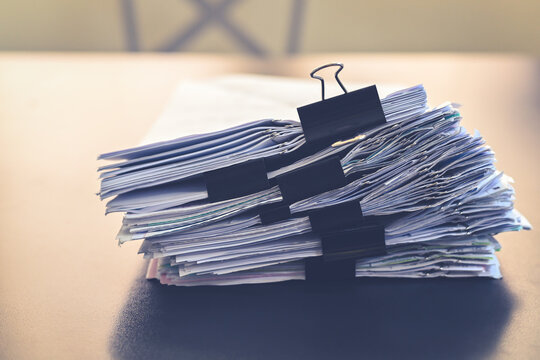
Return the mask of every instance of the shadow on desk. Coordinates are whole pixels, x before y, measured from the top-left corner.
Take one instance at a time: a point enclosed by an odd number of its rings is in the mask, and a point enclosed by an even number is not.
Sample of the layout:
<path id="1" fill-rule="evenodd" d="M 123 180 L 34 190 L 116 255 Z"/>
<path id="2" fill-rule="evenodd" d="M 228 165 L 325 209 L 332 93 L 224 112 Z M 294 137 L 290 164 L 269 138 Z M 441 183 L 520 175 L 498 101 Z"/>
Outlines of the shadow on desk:
<path id="1" fill-rule="evenodd" d="M 146 281 L 142 273 L 132 289 L 114 330 L 110 346 L 112 355 L 120 359 L 283 359 L 400 358 L 459 359 L 485 357 L 493 352 L 512 312 L 513 302 L 503 281 L 480 279 L 363 279 L 333 284 L 311 284 L 299 281 L 262 285 L 186 288 L 160 285 L 157 281 Z"/>

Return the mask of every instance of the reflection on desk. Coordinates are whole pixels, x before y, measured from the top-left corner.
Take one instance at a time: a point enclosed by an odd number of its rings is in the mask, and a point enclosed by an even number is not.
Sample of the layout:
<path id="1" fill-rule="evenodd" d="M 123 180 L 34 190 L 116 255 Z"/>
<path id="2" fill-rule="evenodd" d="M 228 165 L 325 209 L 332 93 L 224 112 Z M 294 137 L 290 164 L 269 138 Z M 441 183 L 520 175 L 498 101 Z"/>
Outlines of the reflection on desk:
<path id="1" fill-rule="evenodd" d="M 479 279 L 360 279 L 335 283 L 313 284 L 300 281 L 262 285 L 249 285 L 218 287 L 187 287 L 162 286 L 156 281 L 144 281 L 144 268 L 134 284 L 124 307 L 119 316 L 110 345 L 111 353 L 119 359 L 291 359 L 394 358 L 469 359 L 489 356 L 494 351 L 512 313 L 513 301 L 503 281 Z"/>

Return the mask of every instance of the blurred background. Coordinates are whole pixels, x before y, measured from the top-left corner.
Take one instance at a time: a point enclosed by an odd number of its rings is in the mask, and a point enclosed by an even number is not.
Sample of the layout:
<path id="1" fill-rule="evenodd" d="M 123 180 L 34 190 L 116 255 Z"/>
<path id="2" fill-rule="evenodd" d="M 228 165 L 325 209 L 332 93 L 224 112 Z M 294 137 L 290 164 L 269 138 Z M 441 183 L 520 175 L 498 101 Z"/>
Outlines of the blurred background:
<path id="1" fill-rule="evenodd" d="M 17 51 L 149 51 L 172 52 L 178 51 L 240 53 L 261 57 L 269 57 L 300 53 L 357 51 L 374 52 L 468 52 L 516 52 L 540 56 L 540 0 L 517 1 L 505 0 L 463 0 L 443 1 L 421 0 L 399 1 L 382 0 L 372 1 L 277 0 L 269 1 L 241 0 L 42 0 L 1 0 L 0 5 L 0 50 Z"/>
<path id="2" fill-rule="evenodd" d="M 138 242 L 118 247 L 114 238 L 121 222 L 121 214 L 103 215 L 105 207 L 95 195 L 98 187 L 96 155 L 137 145 L 163 112 L 176 88 L 190 81 L 214 81 L 213 77 L 242 73 L 302 77 L 313 86 L 308 98 L 320 99 L 320 85 L 307 77 L 312 68 L 338 60 L 347 66 L 342 78 L 349 90 L 363 84 L 406 86 L 424 83 L 432 106 L 451 100 L 463 104 L 464 126 L 470 131 L 478 128 L 497 155 L 497 167 L 516 178 L 517 206 L 534 226 L 540 226 L 540 161 L 540 0 L 341 0 L 0 0 L 0 230 L 0 359 L 98 359 L 119 358 L 156 358 L 175 334 L 173 350 L 180 349 L 177 358 L 205 358 L 231 346 L 233 358 L 242 358 L 236 348 L 269 344 L 273 351 L 257 350 L 257 357 L 290 348 L 289 356 L 321 350 L 320 357 L 337 345 L 341 351 L 358 348 L 358 354 L 395 353 L 401 349 L 415 349 L 425 358 L 462 359 L 540 359 L 540 238 L 535 231 L 501 235 L 504 250 L 499 254 L 504 281 L 381 282 L 363 283 L 329 293 L 283 287 L 272 298 L 273 288 L 209 289 L 198 290 L 159 288 L 144 280 L 145 259 L 137 255 Z M 368 338 L 347 332 L 348 324 L 367 324 L 366 319 L 379 318 Z M 205 124 L 180 115 L 178 120 L 204 128 Z M 241 110 L 243 98 L 235 97 L 234 112 Z M 200 103 L 212 109 L 212 100 L 202 95 Z M 173 318 L 167 312 L 176 305 L 180 310 Z M 242 330 L 228 332 L 231 323 Z"/>

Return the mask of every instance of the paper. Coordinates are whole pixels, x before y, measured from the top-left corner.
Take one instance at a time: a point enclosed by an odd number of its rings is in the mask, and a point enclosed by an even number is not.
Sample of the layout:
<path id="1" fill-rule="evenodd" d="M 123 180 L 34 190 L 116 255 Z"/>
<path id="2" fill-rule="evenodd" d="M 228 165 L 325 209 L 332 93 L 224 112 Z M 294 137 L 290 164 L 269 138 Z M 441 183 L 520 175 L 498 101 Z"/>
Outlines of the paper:
<path id="1" fill-rule="evenodd" d="M 143 240 L 139 252 L 151 260 L 147 276 L 169 285 L 225 285 L 306 279 L 304 259 L 324 255 L 322 235 L 313 230 L 309 215 L 312 211 L 346 203 L 359 203 L 363 217 L 376 219 L 384 228 L 385 255 L 356 259 L 355 277 L 502 277 L 495 253 L 500 247 L 492 235 L 507 231 L 528 230 L 532 226 L 513 206 L 514 192 L 511 179 L 495 169 L 493 153 L 479 134 L 469 134 L 460 125 L 461 116 L 456 105 L 448 103 L 432 109 L 428 109 L 426 94 L 421 86 L 400 90 L 393 86 L 382 92 L 388 95 L 381 100 L 386 123 L 320 149 L 285 165 L 273 168 L 267 174 L 269 181 L 333 156 L 338 156 L 347 185 L 288 204 L 291 216 L 285 220 L 263 225 L 260 215 L 261 206 L 280 203 L 283 199 L 280 188 L 274 185 L 265 190 L 218 202 L 210 202 L 202 173 L 240 163 L 250 159 L 277 157 L 297 151 L 305 142 L 301 127 L 297 121 L 295 107 L 317 99 L 309 99 L 313 83 L 297 80 L 241 76 L 184 84 L 179 87 L 171 104 L 146 138 L 144 146 L 104 154 L 99 158 L 118 161 L 101 167 L 101 198 L 109 198 L 106 212 L 126 212 L 118 238 L 119 242 Z"/>

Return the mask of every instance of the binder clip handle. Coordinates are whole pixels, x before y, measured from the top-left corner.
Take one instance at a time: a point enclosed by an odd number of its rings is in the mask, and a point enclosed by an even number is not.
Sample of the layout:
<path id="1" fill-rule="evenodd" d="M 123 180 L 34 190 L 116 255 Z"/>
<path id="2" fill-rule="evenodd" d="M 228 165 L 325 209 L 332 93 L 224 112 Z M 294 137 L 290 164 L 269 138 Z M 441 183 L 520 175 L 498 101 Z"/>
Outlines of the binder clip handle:
<path id="1" fill-rule="evenodd" d="M 339 78 L 339 73 L 343 70 L 343 66 L 344 67 L 342 63 L 330 63 L 318 67 L 313 70 L 310 74 L 310 77 L 321 81 L 322 96 L 322 100 L 325 100 L 325 83 L 323 78 L 314 74 L 323 69 L 334 66 L 336 66 L 340 68 L 335 72 L 334 76 L 337 82 L 341 88 L 344 92 L 344 93 L 348 93 L 346 89 Z"/>

